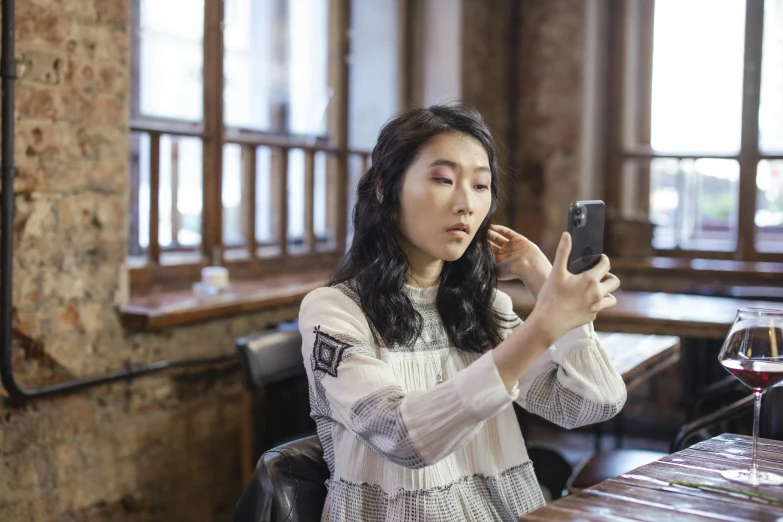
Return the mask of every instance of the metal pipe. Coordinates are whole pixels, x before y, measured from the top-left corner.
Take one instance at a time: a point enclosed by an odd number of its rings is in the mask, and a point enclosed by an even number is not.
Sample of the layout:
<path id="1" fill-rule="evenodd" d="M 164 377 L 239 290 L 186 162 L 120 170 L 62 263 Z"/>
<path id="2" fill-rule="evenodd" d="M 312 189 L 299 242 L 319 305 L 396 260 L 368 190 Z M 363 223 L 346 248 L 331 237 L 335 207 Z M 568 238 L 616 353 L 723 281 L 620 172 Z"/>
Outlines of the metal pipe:
<path id="1" fill-rule="evenodd" d="M 4 0 L 2 4 L 2 29 L 0 63 L 0 74 L 2 78 L 2 98 L 0 105 L 2 112 L 2 140 L 0 147 L 2 154 L 0 165 L 2 172 L 2 193 L 0 197 L 0 214 L 2 222 L 0 233 L 0 345 L 2 359 L 0 363 L 0 375 L 3 385 L 12 397 L 25 394 L 16 384 L 11 371 L 12 305 L 12 277 L 14 194 L 14 178 L 16 173 L 14 166 L 14 85 L 16 70 L 14 54 L 15 4 L 14 0 Z"/>
<path id="2" fill-rule="evenodd" d="M 135 378 L 171 369 L 203 366 L 237 360 L 236 353 L 230 353 L 211 358 L 188 359 L 177 361 L 162 361 L 134 366 L 127 360 L 124 369 L 84 378 L 71 380 L 31 389 L 22 389 L 15 380 L 12 369 L 12 283 L 14 192 L 13 182 L 17 172 L 14 166 L 14 91 L 16 75 L 16 66 L 14 54 L 15 0 L 2 0 L 2 50 L 0 56 L 0 75 L 2 79 L 1 125 L 2 133 L 0 167 L 2 171 L 2 187 L 0 195 L 0 214 L 2 221 L 0 236 L 0 379 L 5 389 L 14 400 L 23 400 L 72 393 L 93 386 L 124 380 L 129 381 Z"/>

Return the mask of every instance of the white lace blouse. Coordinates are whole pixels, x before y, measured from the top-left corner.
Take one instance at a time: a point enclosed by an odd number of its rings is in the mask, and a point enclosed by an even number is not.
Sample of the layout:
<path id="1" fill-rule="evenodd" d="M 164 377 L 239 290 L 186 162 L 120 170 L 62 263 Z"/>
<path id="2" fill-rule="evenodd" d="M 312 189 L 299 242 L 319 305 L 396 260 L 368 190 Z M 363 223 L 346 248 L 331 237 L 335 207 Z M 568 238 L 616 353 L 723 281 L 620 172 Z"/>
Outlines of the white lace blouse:
<path id="1" fill-rule="evenodd" d="M 404 289 L 424 320 L 422 335 L 410 346 L 377 345 L 350 283 L 313 290 L 302 302 L 299 321 L 310 392 L 311 415 L 315 420 L 330 474 L 322 521 L 390 522 L 443 521 L 510 521 L 545 504 L 511 404 L 514 400 L 529 411 L 568 429 L 609 419 L 621 409 L 627 396 L 624 383 L 598 342 L 591 324 L 568 332 L 543 354 L 509 392 L 500 378 L 491 353 L 467 353 L 450 345 L 436 307 L 437 286 Z M 502 320 L 504 339 L 522 322 L 513 311 L 509 296 L 497 290 L 494 307 Z"/>

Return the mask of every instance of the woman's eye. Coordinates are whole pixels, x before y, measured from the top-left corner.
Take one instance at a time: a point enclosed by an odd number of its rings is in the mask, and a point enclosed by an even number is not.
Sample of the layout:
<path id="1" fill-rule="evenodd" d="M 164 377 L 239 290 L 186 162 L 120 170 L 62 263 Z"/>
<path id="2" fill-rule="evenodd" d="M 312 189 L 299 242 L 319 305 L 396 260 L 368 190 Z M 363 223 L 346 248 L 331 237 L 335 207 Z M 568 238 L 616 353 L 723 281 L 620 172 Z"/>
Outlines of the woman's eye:
<path id="1" fill-rule="evenodd" d="M 476 185 L 475 188 L 476 188 L 480 191 L 488 190 L 489 187 L 486 185 Z"/>
<path id="2" fill-rule="evenodd" d="M 445 178 L 432 178 L 442 184 L 449 184 L 449 186 L 452 182 L 451 179 Z"/>

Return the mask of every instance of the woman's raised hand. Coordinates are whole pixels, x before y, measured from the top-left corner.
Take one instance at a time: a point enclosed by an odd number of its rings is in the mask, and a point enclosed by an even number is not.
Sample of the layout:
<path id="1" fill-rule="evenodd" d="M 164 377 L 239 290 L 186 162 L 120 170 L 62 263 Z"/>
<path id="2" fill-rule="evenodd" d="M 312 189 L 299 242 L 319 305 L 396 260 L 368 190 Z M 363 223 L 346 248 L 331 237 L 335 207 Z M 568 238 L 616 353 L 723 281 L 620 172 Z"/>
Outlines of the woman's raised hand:
<path id="1" fill-rule="evenodd" d="M 492 224 L 489 228 L 488 238 L 491 249 L 495 259 L 497 279 L 501 281 L 518 278 L 522 280 L 536 298 L 541 287 L 551 271 L 552 265 L 537 245 L 524 236 L 505 226 Z"/>
<path id="2" fill-rule="evenodd" d="M 568 260 L 571 249 L 571 236 L 566 232 L 561 235 L 551 273 L 546 279 L 539 293 L 536 305 L 528 320 L 535 318 L 548 336 L 551 343 L 570 330 L 593 321 L 601 310 L 615 306 L 617 301 L 611 293 L 619 288 L 620 282 L 618 278 L 609 272 L 611 263 L 606 255 L 602 255 L 598 264 L 589 270 L 575 275 L 569 272 L 567 268 Z"/>

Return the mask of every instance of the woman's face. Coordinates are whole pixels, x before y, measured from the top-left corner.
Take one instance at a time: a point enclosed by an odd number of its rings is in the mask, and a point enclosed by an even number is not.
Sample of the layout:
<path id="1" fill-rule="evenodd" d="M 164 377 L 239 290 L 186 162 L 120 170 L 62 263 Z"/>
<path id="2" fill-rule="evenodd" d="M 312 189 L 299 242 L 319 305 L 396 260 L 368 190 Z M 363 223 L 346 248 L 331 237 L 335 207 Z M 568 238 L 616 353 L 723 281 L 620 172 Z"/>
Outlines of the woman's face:
<path id="1" fill-rule="evenodd" d="M 454 261 L 462 256 L 489 212 L 491 204 L 491 173 L 487 154 L 483 146 L 477 140 L 459 133 L 439 134 L 424 145 L 418 157 L 405 172 L 401 192 L 397 222 L 402 238 L 402 243 L 412 264 L 428 264 L 439 261 Z M 454 230 L 456 225 L 462 225 L 462 231 Z"/>

